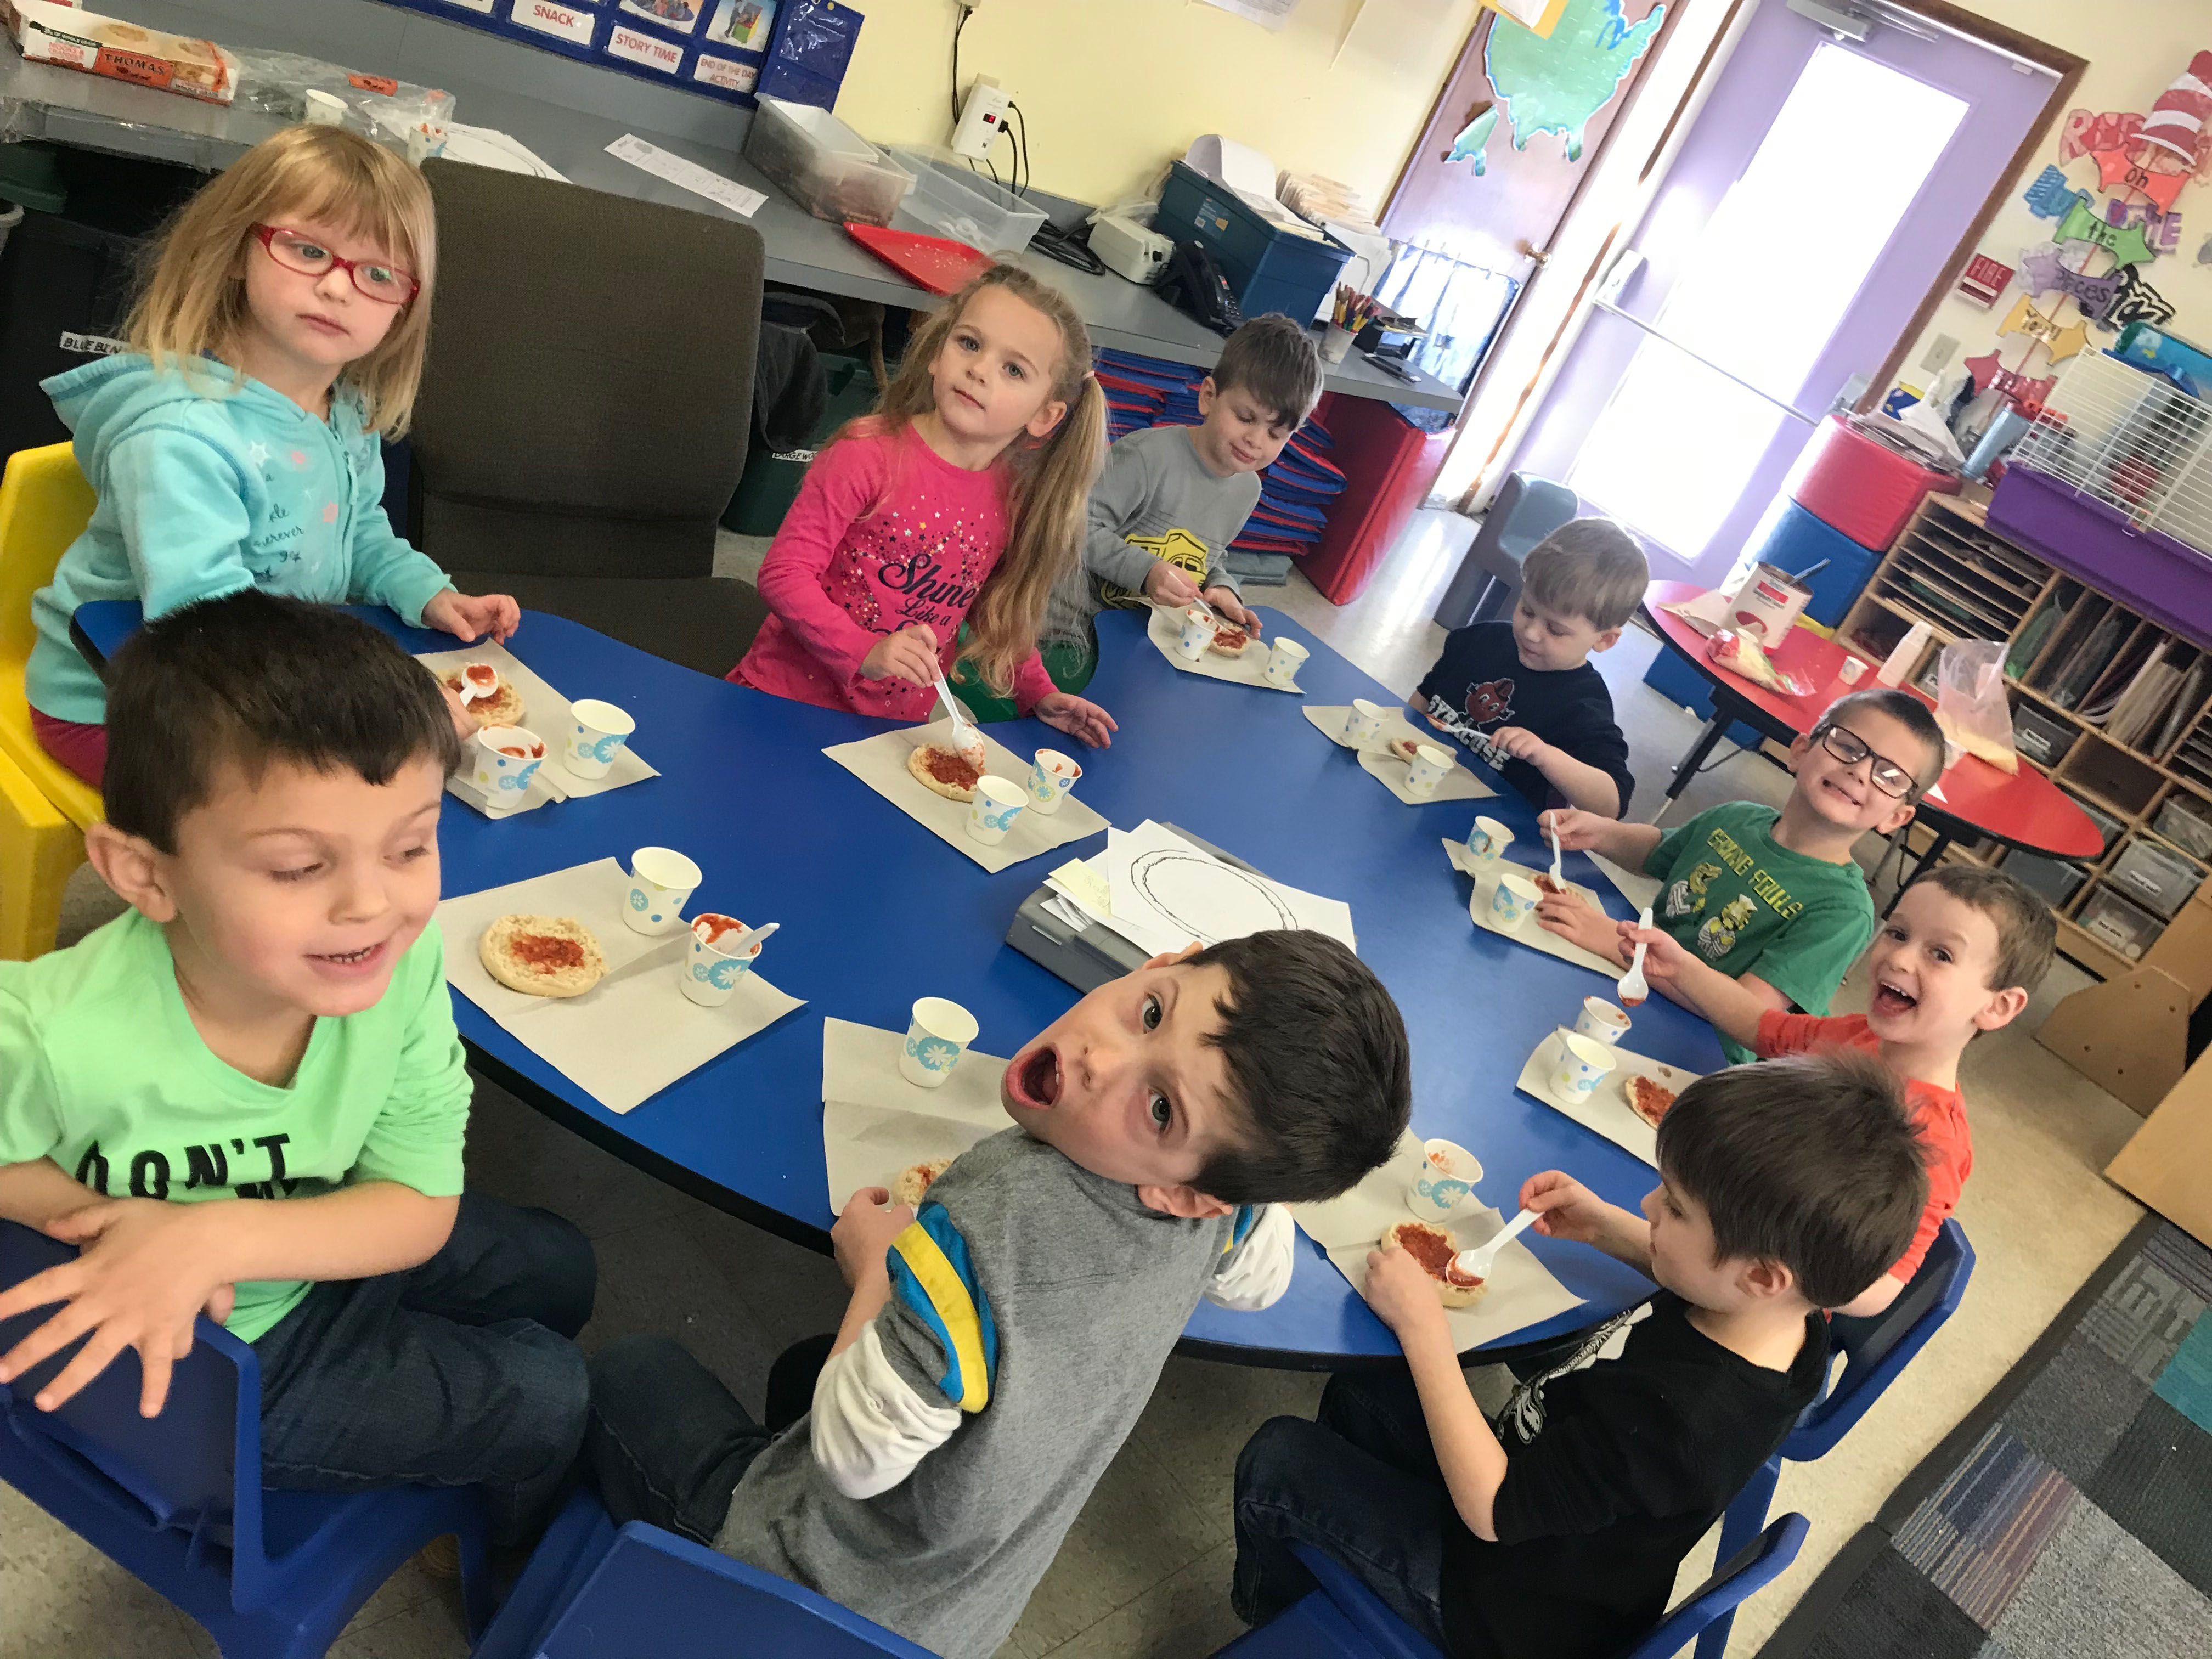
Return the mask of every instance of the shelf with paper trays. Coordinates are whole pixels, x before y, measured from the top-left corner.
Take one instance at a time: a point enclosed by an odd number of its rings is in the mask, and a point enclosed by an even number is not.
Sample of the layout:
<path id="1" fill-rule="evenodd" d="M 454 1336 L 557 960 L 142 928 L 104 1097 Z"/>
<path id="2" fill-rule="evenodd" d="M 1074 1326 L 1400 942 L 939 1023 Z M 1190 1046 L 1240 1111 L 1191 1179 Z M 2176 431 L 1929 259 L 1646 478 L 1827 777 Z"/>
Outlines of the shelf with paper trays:
<path id="1" fill-rule="evenodd" d="M 1948 644 L 1965 637 L 1974 637 L 1978 630 L 1971 619 L 1946 614 L 1942 606 L 1930 603 L 1907 576 L 1883 573 L 1870 591 L 1875 599 L 1913 622 L 1927 623 L 1938 643 Z"/>
<path id="2" fill-rule="evenodd" d="M 2153 756 L 2111 737 L 2094 721 L 2051 701 L 2048 696 L 2021 683 L 2008 678 L 2008 690 L 2034 702 L 2038 707 L 2080 727 L 2085 734 L 2094 736 L 2099 742 L 2115 749 L 2145 767 L 2156 768 L 2160 763 Z M 2022 754 L 2021 760 L 2050 775 L 2057 771 L 2059 766 L 2045 766 Z"/>
<path id="3" fill-rule="evenodd" d="M 2008 610 L 1990 598 L 1969 587 L 1955 565 L 1922 545 L 1899 549 L 1892 574 L 1887 578 L 1894 592 L 1900 587 L 1918 594 L 1925 603 L 1967 626 L 1978 637 L 2009 638 L 2025 619 L 2028 600 L 2022 600 L 2016 609 Z"/>
<path id="4" fill-rule="evenodd" d="M 2043 590 L 2054 573 L 2042 560 L 2002 542 L 1987 530 L 1983 516 L 1956 496 L 1929 496 L 1927 504 L 1938 509 L 1921 514 L 1908 526 L 1906 534 L 1916 531 L 1958 548 L 1961 560 L 1975 568 L 1978 572 L 2030 599 Z"/>
<path id="5" fill-rule="evenodd" d="M 1897 570 L 1932 584 L 1948 599 L 1986 617 L 2008 636 L 2023 622 L 2041 595 L 2042 586 L 2026 592 L 1993 582 L 1986 574 L 1936 538 L 1910 531 L 1897 551 Z"/>

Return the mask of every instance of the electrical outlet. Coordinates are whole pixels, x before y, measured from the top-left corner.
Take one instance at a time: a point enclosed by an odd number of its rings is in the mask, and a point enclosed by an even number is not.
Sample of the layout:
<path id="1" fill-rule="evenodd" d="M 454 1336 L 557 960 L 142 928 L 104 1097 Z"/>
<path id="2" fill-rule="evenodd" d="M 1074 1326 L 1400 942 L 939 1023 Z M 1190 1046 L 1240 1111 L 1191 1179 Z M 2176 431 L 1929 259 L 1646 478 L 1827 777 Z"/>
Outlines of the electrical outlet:
<path id="1" fill-rule="evenodd" d="M 1959 349 L 1960 343 L 1956 337 L 1947 335 L 1937 335 L 1919 362 L 1922 369 L 1931 375 L 1940 375 L 1948 365 Z"/>
<path id="2" fill-rule="evenodd" d="M 1002 129 L 1012 94 L 989 76 L 979 76 L 975 79 L 954 131 L 951 146 L 955 154 L 973 160 L 987 160 Z"/>

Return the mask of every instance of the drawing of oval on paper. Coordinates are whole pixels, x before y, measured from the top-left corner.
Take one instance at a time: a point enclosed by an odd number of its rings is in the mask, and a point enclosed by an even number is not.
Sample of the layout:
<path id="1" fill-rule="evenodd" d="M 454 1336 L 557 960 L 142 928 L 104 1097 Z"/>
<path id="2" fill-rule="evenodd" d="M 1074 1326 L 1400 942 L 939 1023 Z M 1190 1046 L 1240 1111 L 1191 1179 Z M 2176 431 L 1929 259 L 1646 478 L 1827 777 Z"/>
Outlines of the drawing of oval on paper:
<path id="1" fill-rule="evenodd" d="M 1129 865 L 1129 883 L 1167 921 L 1206 945 L 1272 929 L 1294 929 L 1300 925 L 1287 905 L 1263 878 L 1196 852 L 1162 849 L 1143 854 Z"/>

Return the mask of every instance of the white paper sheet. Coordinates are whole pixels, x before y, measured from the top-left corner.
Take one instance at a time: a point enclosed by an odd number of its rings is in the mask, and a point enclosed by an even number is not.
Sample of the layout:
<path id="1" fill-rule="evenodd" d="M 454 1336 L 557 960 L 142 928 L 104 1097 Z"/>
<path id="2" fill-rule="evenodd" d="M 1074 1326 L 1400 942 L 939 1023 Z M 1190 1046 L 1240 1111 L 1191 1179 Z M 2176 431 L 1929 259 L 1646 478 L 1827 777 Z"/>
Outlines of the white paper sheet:
<path id="1" fill-rule="evenodd" d="M 1080 799 L 1081 781 L 1053 816 L 1024 809 L 1000 842 L 987 845 L 969 834 L 969 805 L 940 797 L 920 783 L 908 769 L 908 757 L 915 749 L 927 744 L 951 747 L 952 723 L 946 719 L 927 726 L 901 728 L 823 750 L 823 753 L 949 845 L 994 873 L 1109 829 L 1108 821 Z M 1022 757 L 999 742 L 988 727 L 978 727 L 986 745 L 986 772 L 1024 787 L 1033 770 L 1034 755 Z"/>
<path id="2" fill-rule="evenodd" d="M 767 200 L 766 196 L 630 134 L 626 133 L 606 147 L 607 153 L 684 189 L 713 201 L 740 216 L 750 218 Z"/>
<path id="3" fill-rule="evenodd" d="M 1631 1076 L 1644 1076 L 1679 1094 L 1700 1075 L 1660 1062 L 1623 1048 L 1616 1048 L 1619 1064 L 1590 1096 L 1573 1103 L 1553 1092 L 1549 1081 L 1560 1060 L 1562 1031 L 1556 1030 L 1537 1045 L 1516 1081 L 1518 1090 L 1611 1140 L 1656 1170 L 1656 1127 L 1646 1123 L 1627 1103 L 1626 1084 Z"/>
<path id="4" fill-rule="evenodd" d="M 570 701 L 504 647 L 487 639 L 471 646 L 416 655 L 416 659 L 442 678 L 472 663 L 488 663 L 514 687 L 526 706 L 521 725 L 544 742 L 548 750 L 521 806 L 504 810 L 493 806 L 464 779 L 449 780 L 448 791 L 491 817 L 501 817 L 553 800 L 592 796 L 660 775 L 636 750 L 635 736 L 617 752 L 607 773 L 599 779 L 586 779 L 567 769 L 564 747 L 572 720 Z M 650 714 L 627 708 L 643 730 L 650 723 Z M 610 694 L 599 699 L 622 707 L 622 698 Z"/>
<path id="5" fill-rule="evenodd" d="M 1103 858 L 1111 896 L 1113 927 L 1154 953 L 1180 950 L 1194 939 L 1206 945 L 1273 928 L 1311 928 L 1358 949 L 1350 908 L 1342 902 L 1305 892 L 1223 862 L 1150 818 L 1133 831 L 1110 836 Z"/>
<path id="6" fill-rule="evenodd" d="M 1008 1061 L 969 1048 L 945 1084 L 933 1090 L 911 1084 L 896 1069 L 905 1034 L 827 1018 L 823 1023 L 824 1154 L 830 1208 L 838 1212 L 854 1191 L 868 1186 L 887 1187 L 907 1167 L 932 1159 L 956 1158 L 982 1139 L 1012 1126 L 1000 1099 L 1000 1082 Z"/>
<path id="7" fill-rule="evenodd" d="M 1195 664 L 1184 659 L 1175 650 L 1181 635 L 1182 607 L 1153 606 L 1147 622 L 1146 636 L 1170 665 L 1181 672 L 1268 690 L 1303 695 L 1294 678 L 1290 684 L 1278 684 L 1264 678 L 1272 651 L 1264 637 L 1256 638 L 1241 656 L 1230 659 L 1208 651 Z"/>
<path id="8" fill-rule="evenodd" d="M 1542 927 L 1532 912 L 1513 928 L 1500 927 L 1490 908 L 1499 873 L 1506 870 L 1532 878 L 1540 873 L 1548 876 L 1548 863 L 1540 870 L 1504 859 L 1486 866 L 1475 866 L 1462 843 L 1446 839 L 1442 843 L 1456 870 L 1473 878 L 1474 887 L 1469 903 L 1470 918 L 1479 927 L 1597 973 L 1616 982 L 1626 970 L 1622 964 L 1606 959 Z M 1567 883 L 1568 888 L 1595 908 L 1602 910 L 1591 890 L 1579 884 Z"/>
<path id="9" fill-rule="evenodd" d="M 495 889 L 447 898 L 435 915 L 443 936 L 447 977 L 453 986 L 611 1111 L 626 1113 L 655 1093 L 803 1006 L 753 970 L 742 976 L 730 1001 L 715 1008 L 701 1007 L 682 994 L 677 963 L 689 947 L 689 932 L 649 937 L 635 933 L 621 918 L 629 878 L 611 857 Z M 578 998 L 548 999 L 515 991 L 495 981 L 483 966 L 477 950 L 483 933 L 496 918 L 511 913 L 571 917 L 592 931 L 609 969 L 599 985 Z M 708 888 L 709 901 L 694 910 L 727 903 Z M 761 960 L 774 962 L 772 942 Z"/>
<path id="10" fill-rule="evenodd" d="M 566 177 L 511 135 L 495 129 L 448 122 L 445 157 L 491 168 L 566 182 Z"/>
<path id="11" fill-rule="evenodd" d="M 1389 1163 L 1370 1174 L 1351 1191 L 1323 1203 L 1291 1206 L 1297 1224 L 1323 1247 L 1330 1260 L 1356 1288 L 1364 1290 L 1367 1255 L 1376 1248 L 1384 1231 L 1396 1222 L 1413 1219 L 1403 1200 L 1422 1161 L 1422 1140 L 1410 1130 L 1403 1134 Z M 1517 1237 L 1501 1250 L 1491 1271 L 1489 1293 L 1474 1307 L 1444 1310 L 1456 1350 L 1462 1353 L 1580 1306 L 1582 1300 L 1568 1291 Z M 1480 1245 L 1496 1233 L 1504 1220 L 1498 1211 L 1478 1206 L 1453 1217 L 1447 1224 L 1463 1249 Z"/>

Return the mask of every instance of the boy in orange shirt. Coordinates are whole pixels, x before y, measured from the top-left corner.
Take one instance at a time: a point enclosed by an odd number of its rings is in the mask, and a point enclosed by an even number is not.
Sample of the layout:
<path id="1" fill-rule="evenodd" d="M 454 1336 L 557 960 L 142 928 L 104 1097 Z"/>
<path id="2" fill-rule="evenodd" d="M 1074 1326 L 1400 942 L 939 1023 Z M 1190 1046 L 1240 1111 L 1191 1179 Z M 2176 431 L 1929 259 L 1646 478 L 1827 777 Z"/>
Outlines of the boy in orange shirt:
<path id="1" fill-rule="evenodd" d="M 1960 1057 L 1976 1034 L 2001 1028 L 2020 1014 L 2052 964 L 2056 934 L 2051 912 L 2041 896 L 1999 870 L 1956 864 L 1925 872 L 1909 884 L 1869 949 L 1869 1012 L 1826 1018 L 1775 1011 L 1729 975 L 1706 964 L 1664 932 L 1620 923 L 1624 941 L 1646 944 L 1645 971 L 1724 1034 L 1767 1058 L 1841 1045 L 1876 1053 L 1900 1074 L 1927 1152 L 1929 1200 L 1908 1252 L 1881 1279 L 1837 1313 L 1863 1317 L 1885 1310 L 1914 1275 L 1944 1219 L 1953 1210 L 1972 1167 L 1971 1136 L 1957 1078 Z"/>

